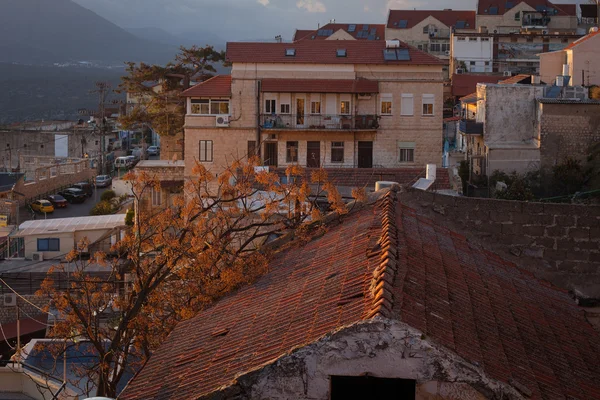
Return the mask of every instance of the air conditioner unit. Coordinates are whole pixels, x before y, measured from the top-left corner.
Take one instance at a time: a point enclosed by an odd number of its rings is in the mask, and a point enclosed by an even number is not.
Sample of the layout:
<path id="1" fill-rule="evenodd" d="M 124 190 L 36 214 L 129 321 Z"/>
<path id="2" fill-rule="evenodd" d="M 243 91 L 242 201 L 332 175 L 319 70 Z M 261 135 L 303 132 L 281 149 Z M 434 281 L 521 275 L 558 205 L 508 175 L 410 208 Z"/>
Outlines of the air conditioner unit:
<path id="1" fill-rule="evenodd" d="M 358 99 L 361 100 L 367 100 L 371 99 L 371 95 L 366 93 L 362 93 L 358 95 Z"/>
<path id="2" fill-rule="evenodd" d="M 503 76 L 507 77 L 511 77 L 512 76 L 512 72 L 510 71 L 504 71 L 503 74 Z"/>
<path id="3" fill-rule="evenodd" d="M 546 35 L 550 32 L 547 30 L 543 30 L 542 33 L 544 35 Z"/>
<path id="4" fill-rule="evenodd" d="M 461 68 L 457 68 L 455 73 L 458 74 L 462 74 L 464 73 L 464 69 Z"/>
<path id="5" fill-rule="evenodd" d="M 17 298 L 15 293 L 5 293 L 3 297 L 3 302 L 5 307 L 13 307 L 17 306 Z"/>
<path id="6" fill-rule="evenodd" d="M 229 116 L 225 116 L 216 116 L 216 126 L 219 127 L 228 127 L 229 125 Z"/>
<path id="7" fill-rule="evenodd" d="M 451 55 L 450 54 L 450 51 L 448 50 L 447 50 L 443 53 L 447 56 Z"/>
<path id="8" fill-rule="evenodd" d="M 41 252 L 35 252 L 33 253 L 32 254 L 32 260 L 35 261 L 43 261 L 43 253 Z"/>

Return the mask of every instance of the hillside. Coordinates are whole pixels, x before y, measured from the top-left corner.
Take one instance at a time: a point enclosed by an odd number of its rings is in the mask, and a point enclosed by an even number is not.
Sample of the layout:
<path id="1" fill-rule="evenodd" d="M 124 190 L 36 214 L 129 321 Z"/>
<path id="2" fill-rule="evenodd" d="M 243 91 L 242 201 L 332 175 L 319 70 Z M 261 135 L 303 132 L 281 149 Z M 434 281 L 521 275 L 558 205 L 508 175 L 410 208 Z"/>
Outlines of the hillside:
<path id="1" fill-rule="evenodd" d="M 70 0 L 2 0 L 0 19 L 0 62 L 13 62 L 39 64 L 72 61 L 92 61 L 102 63 L 121 63 L 125 61 L 142 61 L 163 63 L 173 58 L 177 48 L 169 44 L 153 42 L 136 36 Z"/>

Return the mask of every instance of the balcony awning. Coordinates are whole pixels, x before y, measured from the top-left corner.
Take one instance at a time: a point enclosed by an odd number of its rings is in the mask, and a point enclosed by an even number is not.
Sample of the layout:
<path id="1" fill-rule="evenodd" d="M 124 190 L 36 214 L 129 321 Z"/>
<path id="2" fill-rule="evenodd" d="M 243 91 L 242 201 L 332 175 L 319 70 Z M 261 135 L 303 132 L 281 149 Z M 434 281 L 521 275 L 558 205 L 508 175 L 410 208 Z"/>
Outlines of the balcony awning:
<path id="1" fill-rule="evenodd" d="M 368 94 L 379 93 L 378 86 L 378 82 L 365 79 L 348 80 L 302 79 L 275 79 L 262 79 L 261 92 L 268 92 L 301 93 L 349 93 L 353 94 L 368 93 Z"/>

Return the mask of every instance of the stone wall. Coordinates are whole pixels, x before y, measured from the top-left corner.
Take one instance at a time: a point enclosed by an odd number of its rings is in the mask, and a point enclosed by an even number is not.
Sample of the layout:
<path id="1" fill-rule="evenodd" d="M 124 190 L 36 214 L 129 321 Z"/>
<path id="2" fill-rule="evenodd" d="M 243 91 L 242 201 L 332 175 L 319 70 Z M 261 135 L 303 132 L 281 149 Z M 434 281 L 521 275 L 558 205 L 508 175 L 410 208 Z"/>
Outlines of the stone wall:
<path id="1" fill-rule="evenodd" d="M 411 189 L 407 189 L 400 197 L 400 201 L 406 202 L 432 216 L 448 227 L 454 225 L 491 250 L 505 255 L 522 267 L 564 289 L 577 291 L 581 297 L 600 298 L 600 206 L 523 202 L 448 196 Z"/>
<path id="2" fill-rule="evenodd" d="M 549 168 L 561 162 L 567 157 L 571 157 L 581 161 L 585 161 L 589 149 L 592 144 L 600 142 L 600 104 L 546 104 L 539 103 L 540 120 L 539 125 L 539 132 L 541 140 L 541 168 Z"/>
<path id="3" fill-rule="evenodd" d="M 24 295 L 22 296 L 34 305 L 31 304 L 21 298 L 17 297 L 17 301 L 20 312 L 20 318 L 31 318 L 43 313 L 36 307 L 42 308 L 48 304 L 48 299 L 31 295 Z M 3 300 L 0 310 L 0 323 L 4 324 L 16 321 L 17 319 L 17 309 L 13 306 L 5 306 L 4 302 Z M 6 294 L 9 291 L 5 291 Z"/>

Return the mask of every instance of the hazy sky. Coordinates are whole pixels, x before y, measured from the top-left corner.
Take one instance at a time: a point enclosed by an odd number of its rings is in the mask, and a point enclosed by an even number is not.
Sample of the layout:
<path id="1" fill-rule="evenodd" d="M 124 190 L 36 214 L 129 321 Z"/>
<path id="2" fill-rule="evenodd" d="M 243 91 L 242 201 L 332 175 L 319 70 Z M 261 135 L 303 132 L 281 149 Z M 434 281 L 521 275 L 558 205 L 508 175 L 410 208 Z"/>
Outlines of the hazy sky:
<path id="1" fill-rule="evenodd" d="M 334 18 L 337 22 L 376 23 L 385 23 L 388 8 L 403 9 L 439 9 L 443 8 L 464 9 L 474 8 L 476 0 L 288 0 L 73 0 L 81 5 L 95 12 L 122 27 L 158 27 L 174 33 L 199 30 L 212 32 L 226 40 L 239 40 L 268 39 L 280 34 L 286 39 L 291 39 L 295 28 L 304 29 L 316 28 L 318 23 L 323 24 Z"/>

